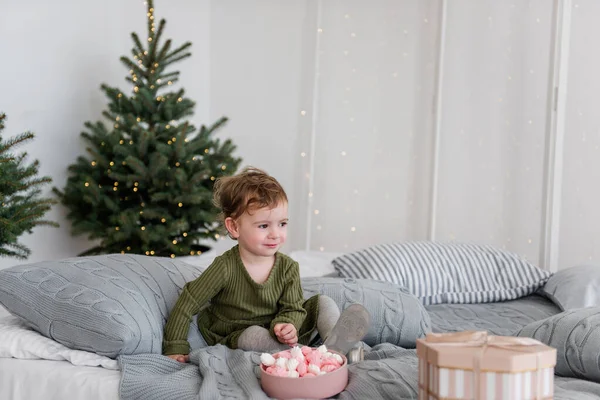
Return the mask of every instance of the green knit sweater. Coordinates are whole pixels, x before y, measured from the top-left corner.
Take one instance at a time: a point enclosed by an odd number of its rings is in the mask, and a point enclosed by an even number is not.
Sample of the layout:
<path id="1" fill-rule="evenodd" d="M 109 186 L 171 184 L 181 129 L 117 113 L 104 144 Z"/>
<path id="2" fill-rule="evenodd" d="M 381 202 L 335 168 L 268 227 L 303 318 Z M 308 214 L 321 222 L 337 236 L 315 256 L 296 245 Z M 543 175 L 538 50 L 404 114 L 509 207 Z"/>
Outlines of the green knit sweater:
<path id="1" fill-rule="evenodd" d="M 251 278 L 243 264 L 237 245 L 215 259 L 211 265 L 195 280 L 186 284 L 168 318 L 164 331 L 163 354 L 187 354 L 191 351 L 187 339 L 191 318 L 198 313 L 198 327 L 208 345 L 222 344 L 235 349 L 240 335 L 248 326 L 257 325 L 267 328 L 275 339 L 273 328 L 276 323 L 292 323 L 298 331 L 299 343 L 307 344 L 316 325 L 318 310 L 318 296 L 313 296 L 310 300 L 304 301 L 299 272 L 298 263 L 282 253 L 276 253 L 274 265 L 267 280 L 261 284 L 257 283 Z M 210 301 L 208 307 L 199 313 L 200 309 Z"/>

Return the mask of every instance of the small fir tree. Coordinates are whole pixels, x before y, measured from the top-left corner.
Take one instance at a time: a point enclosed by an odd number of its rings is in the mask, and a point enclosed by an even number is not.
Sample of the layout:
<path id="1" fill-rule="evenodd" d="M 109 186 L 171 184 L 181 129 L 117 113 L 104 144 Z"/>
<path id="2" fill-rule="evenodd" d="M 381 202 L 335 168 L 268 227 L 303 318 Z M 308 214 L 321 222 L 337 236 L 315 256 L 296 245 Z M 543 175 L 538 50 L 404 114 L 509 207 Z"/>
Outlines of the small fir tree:
<path id="1" fill-rule="evenodd" d="M 101 88 L 109 100 L 108 110 L 102 113 L 111 122 L 108 128 L 101 122 L 84 124 L 89 130 L 81 134 L 87 143 L 88 157 L 81 156 L 69 168 L 70 174 L 65 190 L 54 190 L 69 211 L 68 217 L 72 222 L 74 235 L 85 234 L 91 239 L 99 240 L 99 244 L 81 254 L 130 253 L 172 257 L 197 254 L 208 249 L 201 241 L 218 237 L 217 210 L 212 201 L 212 192 L 215 180 L 221 176 L 230 175 L 236 171 L 241 160 L 233 156 L 235 145 L 229 140 L 220 141 L 214 134 L 226 121 L 225 116 L 209 127 L 196 128 L 185 118 L 192 115 L 195 103 L 184 96 L 184 90 L 168 91 L 178 79 L 179 71 L 167 72 L 169 66 L 190 56 L 188 42 L 173 50 L 171 40 L 160 42 L 165 25 L 164 19 L 155 27 L 153 0 L 147 0 L 148 36 L 142 41 L 135 32 L 131 34 L 134 43 L 133 58 L 120 57 L 130 74 L 126 79 L 132 86 L 129 93 L 103 84 Z"/>
<path id="2" fill-rule="evenodd" d="M 0 256 L 27 259 L 31 253 L 30 249 L 18 241 L 19 237 L 26 232 L 31 233 L 34 227 L 44 225 L 58 227 L 57 223 L 42 219 L 52 205 L 57 203 L 54 199 L 42 197 L 41 194 L 43 186 L 51 182 L 51 177 L 38 177 L 39 161 L 35 159 L 31 164 L 26 163 L 27 153 L 15 154 L 15 147 L 34 139 L 34 134 L 30 132 L 23 133 L 11 139 L 3 140 L 2 135 L 6 118 L 5 114 L 0 113 Z"/>

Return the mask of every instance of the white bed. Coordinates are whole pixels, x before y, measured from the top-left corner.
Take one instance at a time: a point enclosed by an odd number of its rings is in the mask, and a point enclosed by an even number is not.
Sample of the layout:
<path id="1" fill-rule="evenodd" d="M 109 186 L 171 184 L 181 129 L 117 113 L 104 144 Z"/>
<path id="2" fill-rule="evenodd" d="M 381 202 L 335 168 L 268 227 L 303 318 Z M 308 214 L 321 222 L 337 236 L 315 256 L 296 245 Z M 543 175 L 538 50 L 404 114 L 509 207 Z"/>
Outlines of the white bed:
<path id="1" fill-rule="evenodd" d="M 21 359 L 0 357 L 0 399 L 5 400 L 69 399 L 112 400 L 118 400 L 118 390 L 121 371 L 108 369 L 101 367 L 77 366 L 68 361 L 60 361 L 37 359 Z M 0 306 L 0 319 L 9 316 L 8 312 Z M 6 344 L 7 338 L 0 337 L 0 341 Z"/>
<path id="2" fill-rule="evenodd" d="M 121 376 L 120 371 L 108 369 L 102 367 L 82 366 L 77 366 L 68 361 L 59 361 L 40 359 L 26 359 L 6 358 L 0 356 L 0 400 L 36 400 L 40 399 L 51 400 L 60 399 L 119 400 L 119 383 Z M 331 260 L 341 253 L 296 251 L 288 254 L 300 263 L 300 271 L 301 277 L 315 277 L 335 274 Z M 209 265 L 211 260 L 200 256 L 193 264 L 200 267 L 205 267 Z M 0 305 L 0 319 L 11 315 Z M 5 339 L 0 331 L 0 343 Z M 20 348 L 28 346 L 20 344 Z"/>
<path id="3" fill-rule="evenodd" d="M 101 367 L 87 367 L 75 366 L 66 361 L 34 360 L 23 360 L 8 358 L 0 358 L 0 399 L 7 400 L 67 399 L 106 400 L 119 400 L 118 391 L 120 376 L 120 371 L 108 370 Z"/>
<path id="4" fill-rule="evenodd" d="M 0 400 L 55 400 L 62 399 L 118 400 L 121 374 L 118 370 L 114 360 L 94 354 L 69 349 L 28 329 L 18 318 L 11 316 L 0 307 Z M 444 304 L 427 307 L 423 311 L 429 313 L 431 320 L 431 329 L 435 332 L 451 332 L 459 330 L 486 330 L 496 334 L 510 335 L 517 329 L 534 322 L 542 322 L 560 313 L 561 309 L 550 300 L 536 295 L 532 295 L 509 302 L 477 304 Z M 354 392 L 357 387 L 368 387 L 374 393 L 381 387 L 380 397 L 372 396 L 368 398 L 390 398 L 390 392 L 397 396 L 403 389 L 407 393 L 415 393 L 417 387 L 411 387 L 407 382 L 418 382 L 415 374 L 416 356 L 414 352 L 398 352 L 379 366 L 382 374 L 372 375 L 366 369 L 357 370 L 353 377 L 357 383 L 348 387 L 348 397 L 367 398 Z M 300 263 L 300 275 L 304 278 L 310 278 L 319 285 L 327 280 L 318 278 L 336 273 L 330 261 L 339 254 L 333 253 L 300 251 L 289 254 Z M 555 377 L 556 398 L 581 400 L 600 398 L 600 383 L 574 378 Z M 150 363 L 137 370 L 139 380 L 122 389 L 127 393 L 141 393 L 141 389 L 149 388 L 149 382 L 157 382 L 158 386 L 169 383 L 173 386 L 171 395 L 178 395 L 181 386 L 166 381 L 158 374 L 154 374 L 155 364 Z M 361 296 L 368 292 L 344 288 L 344 296 L 353 297 L 346 290 L 354 291 Z M 45 358 L 59 356 L 69 361 L 50 361 Z M 148 356 L 159 362 L 169 361 L 158 355 Z M 403 312 L 414 306 L 400 308 L 401 320 L 405 321 Z M 402 377 L 388 385 L 390 376 Z M 417 310 L 415 321 L 421 321 L 421 311 Z M 380 310 L 386 307 L 377 304 L 373 310 Z M 398 299 L 389 304 L 405 304 Z M 375 290 L 374 297 L 380 299 L 379 291 Z M 43 359 L 31 360 L 25 359 L 38 356 Z M 507 332 L 499 332 L 501 328 L 508 328 Z M 579 293 L 571 288 L 568 293 Z M 94 367 L 89 365 L 103 365 L 107 367 Z M 413 297 L 415 302 L 421 305 L 417 298 Z M 591 330 L 598 326 L 590 324 Z M 419 330 L 410 327 L 410 332 Z M 207 263 L 205 259 L 196 261 Z M 379 327 L 388 327 L 384 323 Z M 582 353 L 576 352 L 578 358 Z M 225 369 L 229 365 L 226 360 Z M 402 325 L 398 331 L 403 331 Z"/>

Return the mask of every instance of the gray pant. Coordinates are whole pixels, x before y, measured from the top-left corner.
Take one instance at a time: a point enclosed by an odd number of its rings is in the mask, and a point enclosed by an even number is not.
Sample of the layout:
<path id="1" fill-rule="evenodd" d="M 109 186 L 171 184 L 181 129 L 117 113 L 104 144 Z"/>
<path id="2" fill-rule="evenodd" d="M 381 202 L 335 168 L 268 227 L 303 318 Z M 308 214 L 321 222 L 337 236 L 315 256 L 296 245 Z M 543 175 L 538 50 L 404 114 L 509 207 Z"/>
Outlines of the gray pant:
<path id="1" fill-rule="evenodd" d="M 289 345 L 281 343 L 276 340 L 270 335 L 269 330 L 259 326 L 251 326 L 244 331 L 238 339 L 238 348 L 250 351 L 269 352 L 273 351 L 289 349 Z M 317 332 L 313 332 L 313 338 L 318 333 L 324 339 L 328 336 L 340 317 L 340 311 L 334 300 L 327 296 L 320 295 L 318 307 L 319 311 L 317 319 Z"/>

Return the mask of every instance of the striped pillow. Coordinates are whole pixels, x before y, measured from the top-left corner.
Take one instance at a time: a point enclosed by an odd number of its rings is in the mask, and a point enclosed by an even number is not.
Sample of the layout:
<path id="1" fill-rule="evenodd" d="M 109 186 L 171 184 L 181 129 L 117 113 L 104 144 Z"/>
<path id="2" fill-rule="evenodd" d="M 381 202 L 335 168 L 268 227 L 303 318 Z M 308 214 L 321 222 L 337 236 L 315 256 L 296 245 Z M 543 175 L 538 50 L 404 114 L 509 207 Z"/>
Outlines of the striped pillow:
<path id="1" fill-rule="evenodd" d="M 471 244 L 428 242 L 403 242 L 391 244 L 381 244 L 335 258 L 332 262 L 336 270 L 343 277 L 370 279 L 395 283 L 404 286 L 425 304 L 482 303 L 510 300 L 529 295 L 544 285 L 552 274 L 536 267 L 517 255 L 488 246 Z"/>

